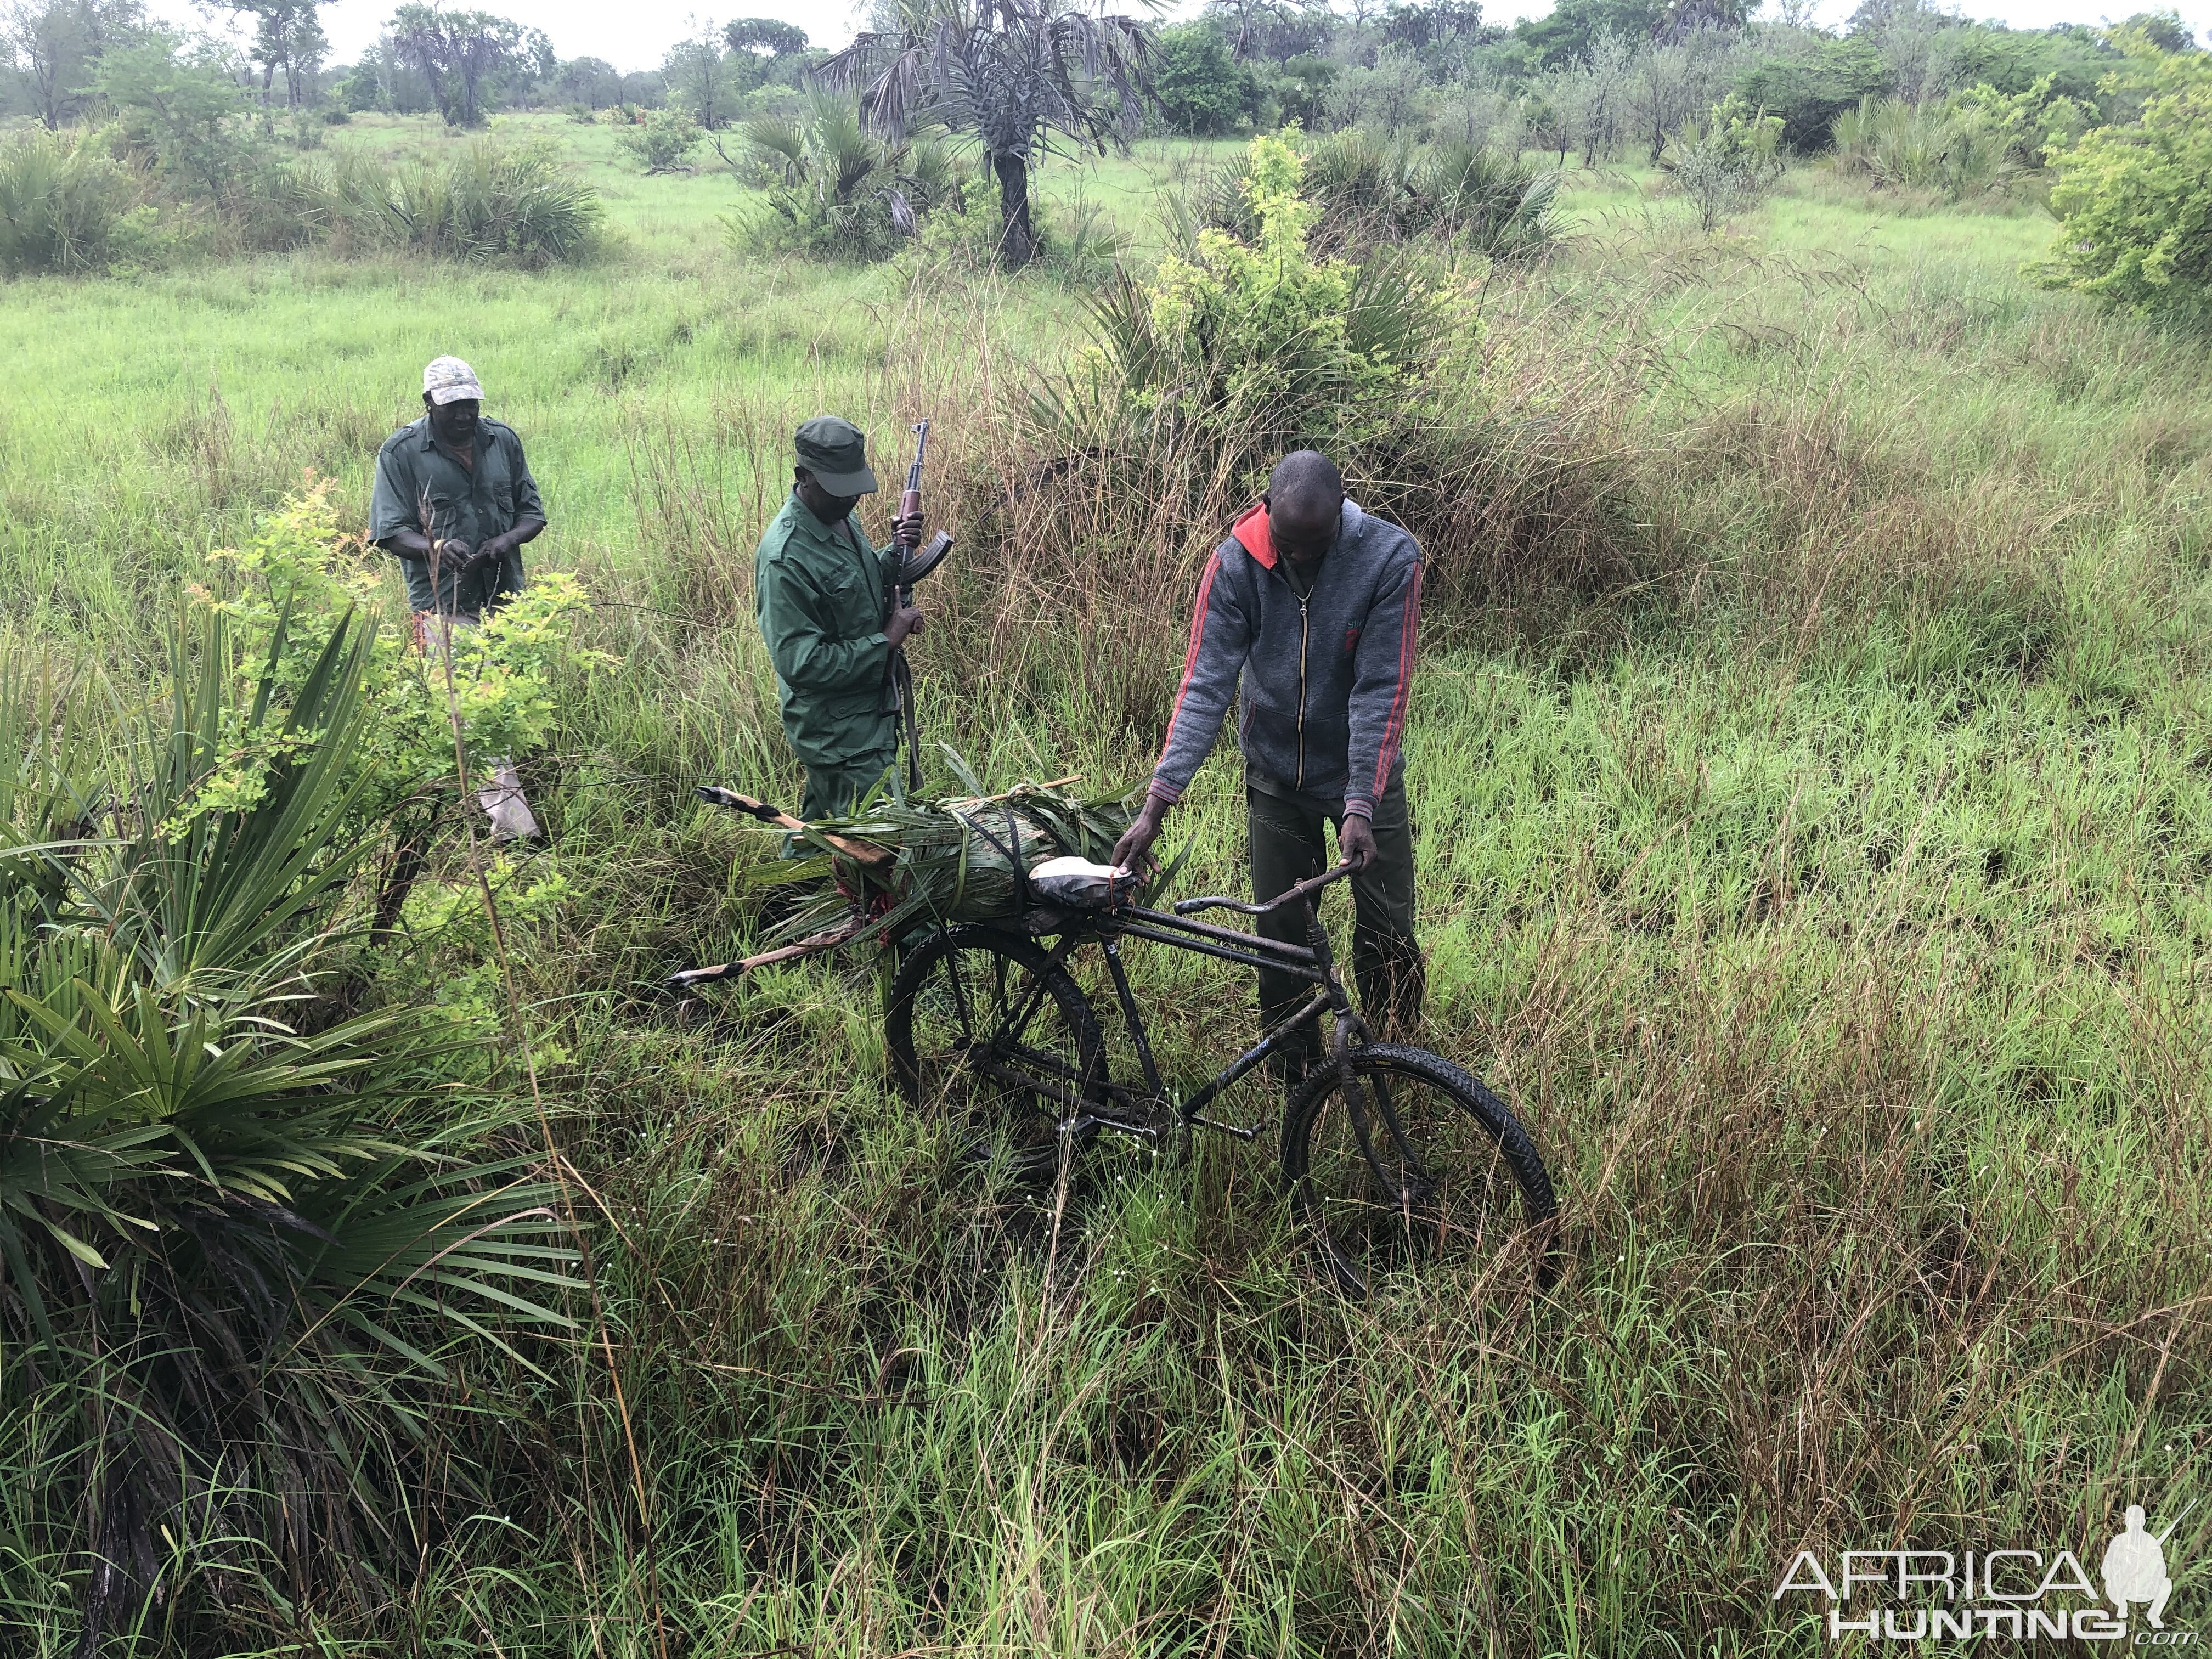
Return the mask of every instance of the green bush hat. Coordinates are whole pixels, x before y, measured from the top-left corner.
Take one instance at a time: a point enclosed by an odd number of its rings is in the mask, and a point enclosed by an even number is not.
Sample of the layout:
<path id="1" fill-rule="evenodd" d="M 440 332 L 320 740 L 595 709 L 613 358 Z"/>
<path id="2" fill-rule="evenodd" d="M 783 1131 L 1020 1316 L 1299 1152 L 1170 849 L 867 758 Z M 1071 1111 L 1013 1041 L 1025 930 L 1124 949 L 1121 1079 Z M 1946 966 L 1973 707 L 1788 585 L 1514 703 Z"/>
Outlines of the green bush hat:
<path id="1" fill-rule="evenodd" d="M 794 437 L 797 464 L 811 473 L 821 488 L 833 496 L 848 496 L 875 493 L 879 488 L 876 477 L 866 461 L 864 433 L 850 423 L 836 416 L 820 416 L 800 424 Z"/>

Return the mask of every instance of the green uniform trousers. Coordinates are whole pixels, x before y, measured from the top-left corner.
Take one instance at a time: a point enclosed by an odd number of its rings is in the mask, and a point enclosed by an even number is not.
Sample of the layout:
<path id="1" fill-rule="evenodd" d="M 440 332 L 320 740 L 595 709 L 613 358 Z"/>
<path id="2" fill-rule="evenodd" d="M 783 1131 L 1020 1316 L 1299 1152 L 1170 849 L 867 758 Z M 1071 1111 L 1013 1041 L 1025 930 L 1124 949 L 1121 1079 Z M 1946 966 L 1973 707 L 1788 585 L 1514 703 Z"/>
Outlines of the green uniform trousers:
<path id="1" fill-rule="evenodd" d="M 1368 866 L 1349 879 L 1356 909 L 1352 953 L 1361 1010 L 1379 1036 L 1409 1034 L 1419 1020 L 1425 987 L 1425 961 L 1414 936 L 1414 856 L 1409 811 L 1402 779 L 1393 782 L 1376 805 L 1371 821 L 1377 852 Z M 1322 871 L 1328 860 L 1323 823 L 1341 824 L 1341 817 L 1247 786 L 1249 853 L 1255 901 L 1264 902 Z M 1286 974 L 1262 969 L 1259 973 L 1261 1018 L 1267 1027 L 1294 1012 L 1313 995 L 1314 987 Z M 1260 933 L 1288 943 L 1305 943 L 1305 916 L 1302 907 L 1291 907 L 1258 918 Z M 1322 1051 L 1318 1024 L 1304 1030 L 1304 1062 L 1293 1056 L 1284 1070 L 1293 1081 Z"/>
<path id="2" fill-rule="evenodd" d="M 805 765 L 805 788 L 798 816 L 809 821 L 849 816 L 859 801 L 869 794 L 898 762 L 899 754 L 895 727 L 887 727 L 892 733 L 880 750 L 830 766 Z"/>

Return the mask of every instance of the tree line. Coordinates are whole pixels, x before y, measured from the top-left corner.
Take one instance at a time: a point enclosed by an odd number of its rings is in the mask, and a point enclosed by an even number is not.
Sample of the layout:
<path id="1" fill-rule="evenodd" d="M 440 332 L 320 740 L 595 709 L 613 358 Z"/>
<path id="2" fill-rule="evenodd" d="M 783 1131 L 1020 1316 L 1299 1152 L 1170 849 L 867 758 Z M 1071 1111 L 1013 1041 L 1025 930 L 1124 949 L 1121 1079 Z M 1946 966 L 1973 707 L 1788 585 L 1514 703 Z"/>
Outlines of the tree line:
<path id="1" fill-rule="evenodd" d="M 408 1 L 360 63 L 332 70 L 313 0 L 217 0 L 239 26 L 228 36 L 181 39 L 151 25 L 139 0 L 9 0 L 0 29 L 9 56 L 0 95 L 52 132 L 101 111 L 106 155 L 137 178 L 205 198 L 242 248 L 349 224 L 370 234 L 383 186 L 280 164 L 242 137 L 243 112 L 257 107 L 264 151 L 282 106 L 301 151 L 356 108 L 435 112 L 453 127 L 477 127 L 499 107 L 564 103 L 580 119 L 618 106 L 627 148 L 651 172 L 678 171 L 703 137 L 769 195 L 772 237 L 837 257 L 884 257 L 913 239 L 939 205 L 969 226 L 956 154 L 974 155 L 999 198 L 992 249 L 1010 267 L 1032 264 L 1049 238 L 1036 218 L 1032 173 L 1046 155 L 1116 148 L 1144 131 L 1336 130 L 1389 145 L 1446 144 L 1519 162 L 1528 152 L 1654 165 L 1671 173 L 1709 231 L 1781 173 L 1786 155 L 1832 151 L 1837 172 L 1958 200 L 2027 180 L 2068 219 L 2068 241 L 2046 276 L 2147 309 L 2203 309 L 2212 276 L 2197 231 L 2212 206 L 2203 116 L 2212 59 L 2173 12 L 2140 13 L 2117 25 L 2017 30 L 1942 9 L 1939 0 L 1863 0 L 1841 29 L 1816 27 L 1798 0 L 1771 20 L 1749 16 L 1743 0 L 1564 0 L 1547 17 L 1505 28 L 1484 22 L 1479 0 L 1328 6 L 1292 0 L 1212 0 L 1195 21 L 1167 27 L 1062 0 L 889 0 L 843 50 L 823 54 L 792 26 L 756 18 L 702 27 L 672 47 L 647 83 L 590 59 L 561 60 L 544 33 L 508 18 Z M 9 269 L 131 264 L 125 183 L 91 151 L 17 148 L 7 156 Z M 582 246 L 597 204 L 578 198 L 551 215 L 555 235 L 526 238 L 533 258 Z M 1378 154 L 1358 165 L 1410 181 L 1417 168 Z M 95 258 L 77 220 L 115 230 Z M 738 155 L 714 135 L 747 122 Z"/>
<path id="2" fill-rule="evenodd" d="M 1729 99 L 1781 120 L 1784 146 L 1802 155 L 1828 148 L 1836 120 L 1871 98 L 1923 106 L 1975 87 L 2103 110 L 2103 82 L 2125 65 L 2131 40 L 2173 54 L 2195 49 L 2191 31 L 2173 12 L 2141 13 L 2118 25 L 2024 30 L 1970 19 L 1932 0 L 1863 0 L 1840 29 L 1815 27 L 1805 0 L 1785 0 L 1757 18 L 1744 0 L 1562 0 L 1547 16 L 1504 27 L 1485 21 L 1479 0 L 1382 4 L 1351 0 L 1341 9 L 1289 0 L 1212 0 L 1197 20 L 1159 31 L 1154 77 L 1158 125 L 1190 135 L 1225 134 L 1295 121 L 1310 131 L 1357 127 L 1382 137 L 1494 143 L 1579 156 L 1585 165 L 1629 159 L 1657 162 L 1672 135 Z"/>
<path id="3" fill-rule="evenodd" d="M 499 109 L 574 107 L 593 112 L 625 106 L 647 110 L 684 100 L 717 125 L 745 94 L 773 83 L 795 88 L 803 72 L 826 54 L 811 48 L 805 31 L 773 19 L 744 18 L 700 30 L 672 47 L 657 70 L 626 72 L 594 56 L 561 59 L 544 31 L 489 12 L 415 3 L 397 7 L 374 45 L 353 64 L 333 64 L 317 0 L 223 0 L 206 9 L 231 26 L 222 33 L 186 38 L 157 25 L 140 0 L 11 0 L 0 9 L 0 118 L 29 118 L 52 132 L 87 119 L 99 104 L 100 66 L 111 56 L 161 43 L 202 81 L 220 80 L 248 94 L 265 118 L 334 118 L 372 110 L 403 114 L 436 113 L 451 125 L 474 127 Z"/>

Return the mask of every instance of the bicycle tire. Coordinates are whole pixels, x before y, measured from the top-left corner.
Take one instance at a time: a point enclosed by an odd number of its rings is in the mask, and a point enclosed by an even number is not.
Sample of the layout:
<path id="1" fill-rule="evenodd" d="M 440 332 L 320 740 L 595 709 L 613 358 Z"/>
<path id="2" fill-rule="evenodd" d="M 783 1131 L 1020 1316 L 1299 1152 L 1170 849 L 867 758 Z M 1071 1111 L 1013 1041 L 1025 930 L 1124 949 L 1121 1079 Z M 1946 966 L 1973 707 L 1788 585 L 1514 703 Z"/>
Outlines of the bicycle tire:
<path id="1" fill-rule="evenodd" d="M 939 930 L 908 951 L 890 989 L 884 1031 L 893 1077 L 905 1098 L 918 1109 L 959 1117 L 971 1138 L 969 1153 L 979 1162 L 1003 1158 L 1017 1176 L 1032 1178 L 1054 1171 L 1060 1161 L 1062 1114 L 1092 1111 L 1103 1093 L 1105 1045 L 1092 1009 L 1073 978 L 1039 946 L 1024 938 L 982 925 Z M 1048 1005 L 1059 1030 L 1042 1032 L 1060 1051 L 1048 1056 L 1024 1040 Z M 1029 1087 L 981 1069 L 978 1045 L 990 1050 L 981 1059 L 1010 1067 L 1037 1086 Z M 1073 1130 L 1076 1151 L 1096 1133 L 1095 1125 Z"/>
<path id="2" fill-rule="evenodd" d="M 1364 1299 L 1370 1293 L 1372 1270 L 1359 1264 L 1381 1257 L 1407 1267 L 1439 1259 L 1455 1247 L 1477 1258 L 1493 1255 L 1557 1214 L 1557 1200 L 1540 1153 L 1509 1106 L 1471 1073 L 1427 1049 L 1380 1043 L 1354 1049 L 1352 1067 L 1364 1085 L 1370 1128 L 1385 1131 L 1364 1144 L 1342 1097 L 1342 1079 L 1332 1065 L 1318 1067 L 1299 1085 L 1285 1106 L 1281 1150 L 1283 1171 L 1295 1209 L 1320 1246 L 1333 1280 L 1351 1298 Z M 1520 1218 L 1509 1229 L 1489 1200 L 1502 1172 L 1519 1195 Z M 1452 1113 L 1413 1109 L 1424 1095 L 1449 1105 Z M 1540 1283 L 1549 1279 L 1547 1239 L 1537 1267 Z M 1435 1170 L 1423 1164 L 1416 1139 L 1425 1139 Z M 1397 1129 L 1373 1121 L 1386 1106 Z M 1415 1177 L 1390 1182 L 1407 1170 L 1408 1147 Z M 1348 1133 L 1350 1151 L 1338 1144 Z"/>

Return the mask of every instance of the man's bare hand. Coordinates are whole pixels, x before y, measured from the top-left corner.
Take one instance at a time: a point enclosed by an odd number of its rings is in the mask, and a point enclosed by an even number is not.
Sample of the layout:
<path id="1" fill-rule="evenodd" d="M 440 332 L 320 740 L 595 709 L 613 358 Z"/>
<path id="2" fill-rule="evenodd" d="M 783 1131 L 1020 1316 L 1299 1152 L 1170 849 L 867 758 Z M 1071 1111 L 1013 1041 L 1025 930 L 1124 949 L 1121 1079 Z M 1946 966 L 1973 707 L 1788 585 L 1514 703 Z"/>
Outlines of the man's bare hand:
<path id="1" fill-rule="evenodd" d="M 923 514 L 916 514 L 894 520 L 892 526 L 893 538 L 909 552 L 920 547 L 924 526 Z"/>
<path id="2" fill-rule="evenodd" d="M 438 564 L 447 569 L 465 572 L 469 568 L 477 555 L 477 550 L 466 540 L 457 538 L 446 538 L 435 544 L 435 555 Z"/>
<path id="3" fill-rule="evenodd" d="M 1111 854 L 1111 862 L 1115 866 L 1149 878 L 1158 867 L 1151 850 L 1158 836 L 1169 804 L 1149 795 L 1142 810 L 1117 842 Z"/>
<path id="4" fill-rule="evenodd" d="M 925 617 L 917 607 L 902 606 L 894 609 L 884 629 L 884 637 L 890 647 L 897 647 L 910 637 L 919 636 L 924 630 Z"/>
<path id="5" fill-rule="evenodd" d="M 1342 819 L 1338 833 L 1338 849 L 1342 861 L 1351 864 L 1355 870 L 1365 868 L 1377 854 L 1377 848 L 1370 823 L 1365 817 L 1348 814 Z"/>

